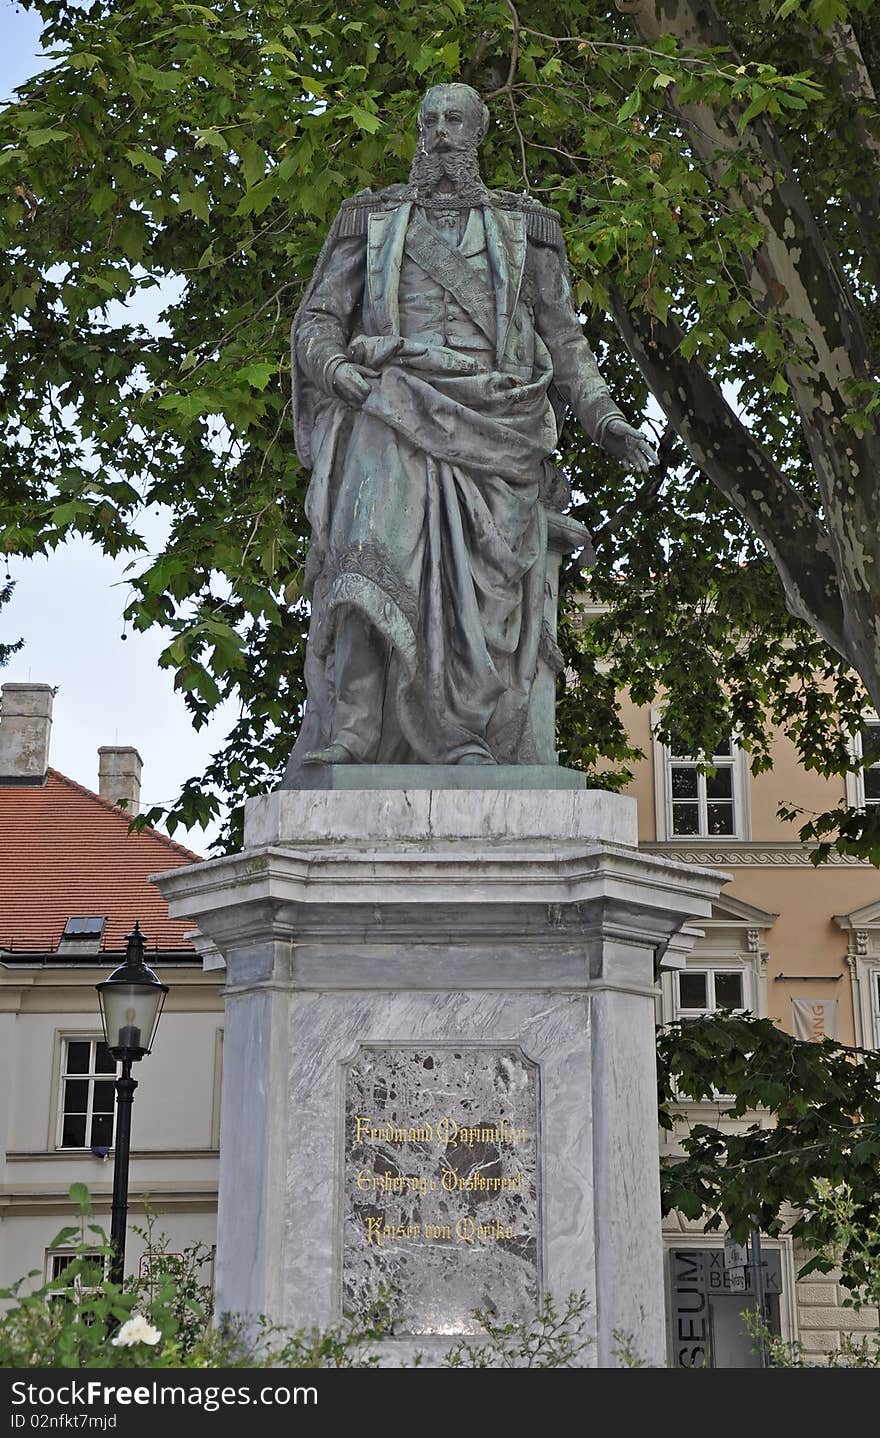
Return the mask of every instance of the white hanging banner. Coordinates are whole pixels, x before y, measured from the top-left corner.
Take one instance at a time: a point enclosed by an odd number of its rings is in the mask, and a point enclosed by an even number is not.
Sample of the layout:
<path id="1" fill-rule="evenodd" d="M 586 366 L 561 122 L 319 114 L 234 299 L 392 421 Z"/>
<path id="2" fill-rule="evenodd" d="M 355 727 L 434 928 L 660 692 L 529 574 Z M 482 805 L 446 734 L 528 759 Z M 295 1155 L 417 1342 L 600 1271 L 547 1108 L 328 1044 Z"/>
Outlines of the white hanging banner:
<path id="1" fill-rule="evenodd" d="M 825 1038 L 839 1039 L 839 1004 L 837 1000 L 816 1000 L 804 998 L 791 998 L 792 1034 L 799 1040 L 818 1042 Z"/>

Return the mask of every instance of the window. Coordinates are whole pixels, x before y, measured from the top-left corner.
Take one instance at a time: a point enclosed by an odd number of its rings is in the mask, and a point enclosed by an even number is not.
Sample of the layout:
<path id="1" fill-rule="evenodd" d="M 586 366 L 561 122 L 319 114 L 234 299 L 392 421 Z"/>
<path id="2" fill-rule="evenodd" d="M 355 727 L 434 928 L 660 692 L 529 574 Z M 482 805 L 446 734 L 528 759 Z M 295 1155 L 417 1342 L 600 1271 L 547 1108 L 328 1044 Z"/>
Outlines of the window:
<path id="1" fill-rule="evenodd" d="M 736 833 L 733 748 L 731 739 L 720 741 L 715 753 L 707 761 L 715 767 L 714 775 L 698 772 L 699 758 L 680 754 L 674 747 L 670 752 L 669 767 L 669 788 L 671 812 L 671 832 L 672 836 L 734 837 Z"/>
<path id="2" fill-rule="evenodd" d="M 59 944 L 59 952 L 67 954 L 75 953 L 81 956 L 95 954 L 100 951 L 106 920 L 104 916 L 68 916 Z"/>
<path id="3" fill-rule="evenodd" d="M 105 922 L 104 916 L 73 916 L 68 918 L 63 933 L 64 938 L 92 938 L 101 934 L 103 930 Z"/>
<path id="4" fill-rule="evenodd" d="M 697 839 L 743 840 L 749 838 L 748 793 L 748 757 L 732 737 L 720 739 L 712 755 L 687 754 L 683 741 L 673 739 L 669 747 L 654 738 L 655 806 L 657 839 L 663 841 Z M 655 710 L 652 716 L 655 731 L 661 717 Z M 713 773 L 700 772 L 710 766 Z"/>
<path id="5" fill-rule="evenodd" d="M 717 968 L 695 969 L 687 968 L 676 973 L 676 1017 L 684 1019 L 721 1011 L 744 1010 L 744 975 L 742 969 L 730 970 Z"/>
<path id="6" fill-rule="evenodd" d="M 47 1252 L 47 1277 L 50 1282 L 61 1280 L 62 1285 L 49 1294 L 50 1302 L 70 1305 L 76 1311 L 84 1299 L 102 1292 L 101 1286 L 106 1275 L 107 1259 L 103 1253 L 52 1249 Z M 87 1305 L 80 1317 L 87 1324 L 95 1320 Z M 72 1279 L 68 1271 L 74 1263 L 78 1263 L 78 1269 Z"/>
<path id="7" fill-rule="evenodd" d="M 852 808 L 869 808 L 874 805 L 880 805 L 880 719 L 875 711 L 868 711 L 863 714 L 861 727 L 851 737 L 852 762 L 856 772 L 848 772 L 846 776 L 846 804 Z"/>
<path id="8" fill-rule="evenodd" d="M 63 1039 L 58 1147 L 64 1148 L 109 1148 L 113 1145 L 116 1063 L 101 1038 L 77 1038 Z"/>
<path id="9" fill-rule="evenodd" d="M 875 719 L 866 719 L 858 735 L 857 742 L 857 753 L 859 758 L 874 759 L 862 768 L 859 777 L 861 787 L 860 806 L 869 807 L 880 803 L 880 723 Z"/>
<path id="10" fill-rule="evenodd" d="M 82 1260 L 82 1268 L 76 1282 L 81 1283 L 93 1278 L 98 1281 L 104 1276 L 106 1261 L 105 1255 L 101 1253 L 72 1250 L 53 1250 L 48 1253 L 48 1277 L 50 1281 L 61 1278 L 69 1267 L 77 1260 Z"/>

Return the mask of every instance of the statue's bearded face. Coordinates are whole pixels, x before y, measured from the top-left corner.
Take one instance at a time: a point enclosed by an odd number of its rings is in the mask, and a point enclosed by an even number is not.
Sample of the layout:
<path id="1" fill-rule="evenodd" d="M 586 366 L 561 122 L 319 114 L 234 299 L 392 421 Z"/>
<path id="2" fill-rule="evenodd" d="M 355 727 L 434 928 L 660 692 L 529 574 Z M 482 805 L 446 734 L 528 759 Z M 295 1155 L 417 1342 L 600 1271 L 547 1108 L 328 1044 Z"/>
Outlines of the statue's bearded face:
<path id="1" fill-rule="evenodd" d="M 422 196 L 428 196 L 439 190 L 465 196 L 483 191 L 479 173 L 478 150 L 486 129 L 487 113 L 479 95 L 468 86 L 453 84 L 434 87 L 426 93 L 419 112 L 419 141 L 410 174 L 410 181 Z"/>
<path id="2" fill-rule="evenodd" d="M 478 148 L 482 135 L 482 115 L 478 100 L 467 86 L 438 86 L 429 91 L 420 109 L 419 124 L 421 145 L 428 154 L 441 154 Z"/>

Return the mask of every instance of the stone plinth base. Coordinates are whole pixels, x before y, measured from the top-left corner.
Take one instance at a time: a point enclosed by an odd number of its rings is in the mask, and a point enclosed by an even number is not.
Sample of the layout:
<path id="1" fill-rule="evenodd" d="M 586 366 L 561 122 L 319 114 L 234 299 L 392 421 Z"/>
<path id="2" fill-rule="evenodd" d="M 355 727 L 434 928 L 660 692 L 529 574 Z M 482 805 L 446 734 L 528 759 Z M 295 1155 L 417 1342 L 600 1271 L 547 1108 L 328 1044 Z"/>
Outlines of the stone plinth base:
<path id="1" fill-rule="evenodd" d="M 556 765 L 372 765 L 344 764 L 340 765 L 308 765 L 299 767 L 287 776 L 280 787 L 287 790 L 307 790 L 328 789 L 405 791 L 438 789 L 497 790 L 533 790 L 586 789 L 586 777 L 583 773 Z"/>
<path id="2" fill-rule="evenodd" d="M 659 964 L 687 952 L 689 921 L 706 916 L 722 882 L 716 873 L 637 853 L 634 801 L 594 790 L 283 791 L 247 803 L 244 852 L 158 877 L 172 917 L 192 919 L 226 959 L 227 973 L 216 1298 L 219 1310 L 266 1315 L 291 1327 L 332 1324 L 385 1283 L 398 1315 L 382 1361 L 406 1364 L 415 1349 L 436 1363 L 458 1334 L 478 1332 L 472 1310 L 492 1306 L 501 1318 L 533 1313 L 543 1295 L 587 1294 L 592 1342 L 581 1357 L 585 1366 L 615 1366 L 618 1331 L 646 1364 L 665 1364 L 654 1042 L 655 973 Z"/>

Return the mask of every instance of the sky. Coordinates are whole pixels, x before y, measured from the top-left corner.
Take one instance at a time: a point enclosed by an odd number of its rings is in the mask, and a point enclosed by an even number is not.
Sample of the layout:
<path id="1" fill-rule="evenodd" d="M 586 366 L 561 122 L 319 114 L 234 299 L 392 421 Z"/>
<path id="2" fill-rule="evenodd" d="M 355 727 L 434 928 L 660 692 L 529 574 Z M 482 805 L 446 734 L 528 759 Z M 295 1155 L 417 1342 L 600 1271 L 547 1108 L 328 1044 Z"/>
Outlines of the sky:
<path id="1" fill-rule="evenodd" d="M 142 808 L 174 799 L 187 777 L 201 772 L 236 718 L 235 707 L 228 703 L 204 729 L 195 733 L 181 697 L 173 691 L 173 671 L 159 669 L 158 656 L 168 639 L 158 630 L 122 637 L 127 589 L 123 572 L 132 555 L 110 560 L 85 540 L 66 544 L 46 558 L 9 560 L 9 572 L 15 584 L 13 600 L 0 612 L 0 639 L 8 642 L 23 637 L 26 645 L 0 672 L 0 682 L 46 683 L 56 688 L 49 764 L 86 787 L 97 789 L 98 748 L 102 745 L 133 745 L 143 758 Z M 0 102 L 11 97 L 12 88 L 40 70 L 39 18 L 7 0 L 0 0 Z M 175 830 L 174 838 L 203 854 L 218 830 L 216 824 L 208 829 Z M 145 534 L 151 546 L 160 542 L 163 526 L 161 516 L 153 515 Z"/>

